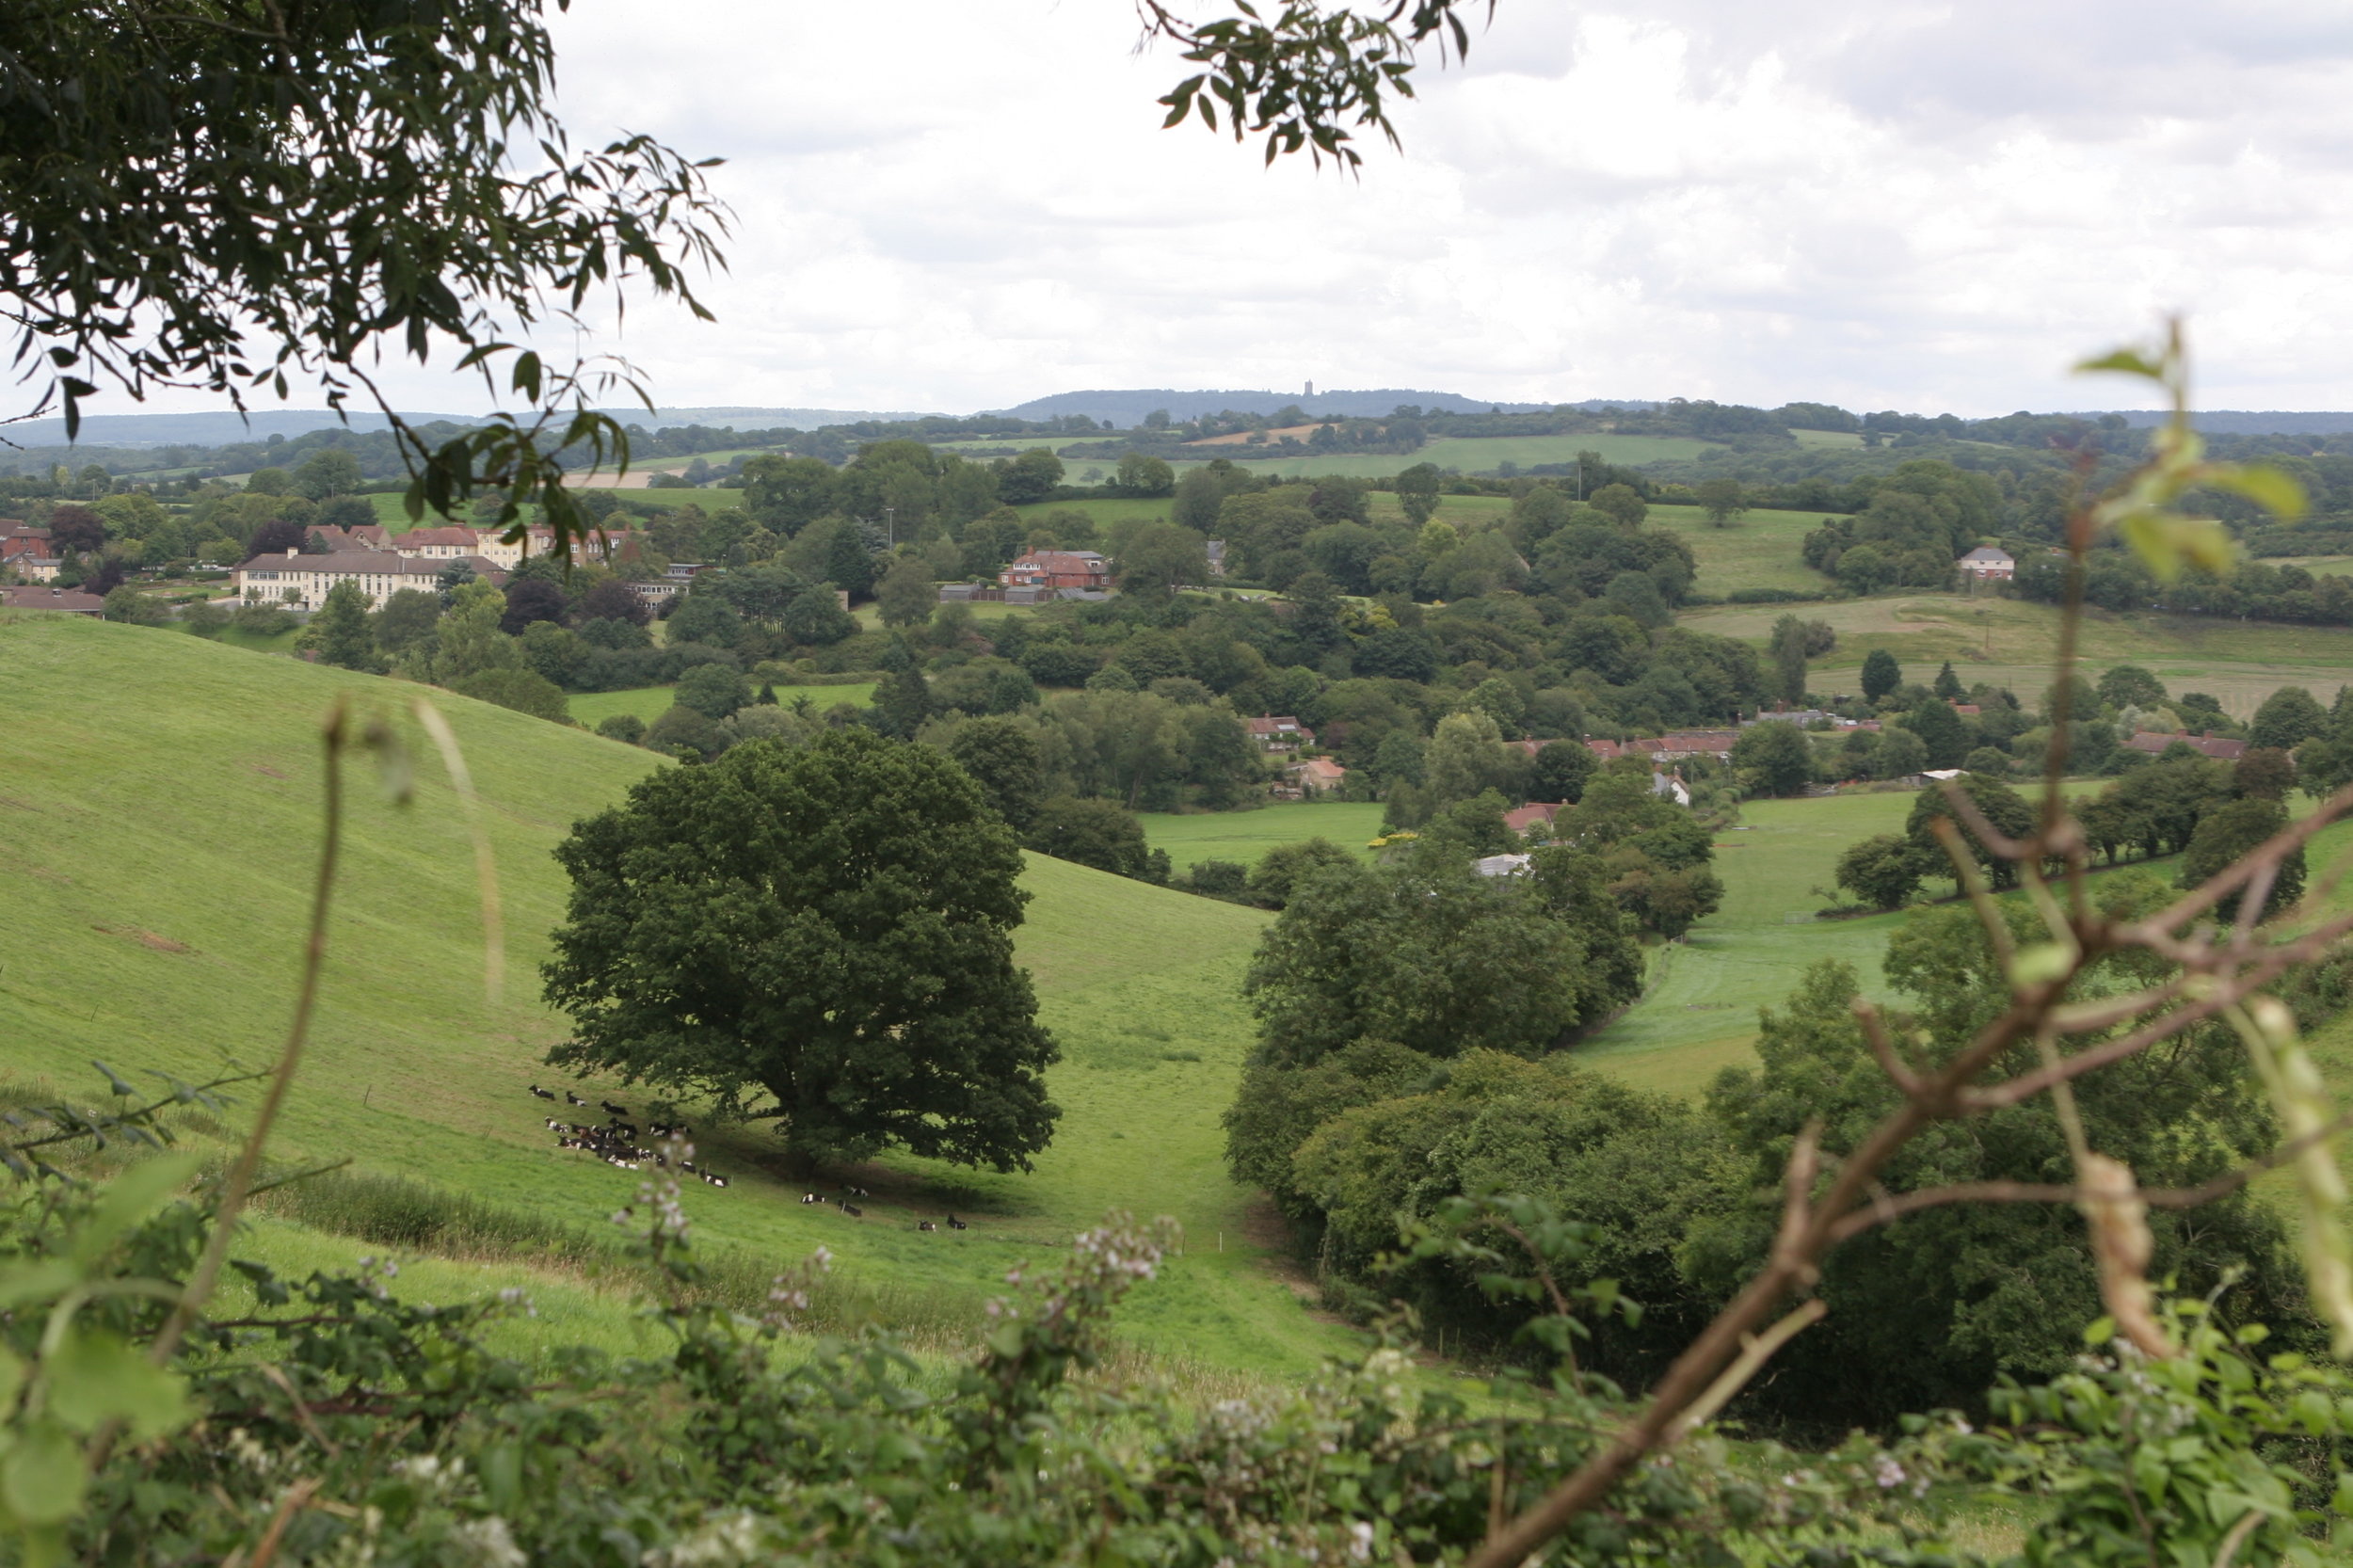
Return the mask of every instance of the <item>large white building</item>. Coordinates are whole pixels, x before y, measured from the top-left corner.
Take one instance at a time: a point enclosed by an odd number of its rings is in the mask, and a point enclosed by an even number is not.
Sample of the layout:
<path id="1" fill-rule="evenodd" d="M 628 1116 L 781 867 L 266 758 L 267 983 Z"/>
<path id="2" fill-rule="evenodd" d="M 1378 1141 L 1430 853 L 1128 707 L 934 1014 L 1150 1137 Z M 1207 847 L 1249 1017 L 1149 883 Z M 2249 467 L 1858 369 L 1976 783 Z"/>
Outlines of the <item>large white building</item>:
<path id="1" fill-rule="evenodd" d="M 296 551 L 256 557 L 236 568 L 234 582 L 238 598 L 310 611 L 318 609 L 336 584 L 356 582 L 374 608 L 402 587 L 434 591 L 442 569 L 460 561 L 471 566 L 479 576 L 498 583 L 504 575 L 491 561 L 479 557 L 433 557 L 406 555 L 391 552 L 344 550 L 313 555 Z"/>

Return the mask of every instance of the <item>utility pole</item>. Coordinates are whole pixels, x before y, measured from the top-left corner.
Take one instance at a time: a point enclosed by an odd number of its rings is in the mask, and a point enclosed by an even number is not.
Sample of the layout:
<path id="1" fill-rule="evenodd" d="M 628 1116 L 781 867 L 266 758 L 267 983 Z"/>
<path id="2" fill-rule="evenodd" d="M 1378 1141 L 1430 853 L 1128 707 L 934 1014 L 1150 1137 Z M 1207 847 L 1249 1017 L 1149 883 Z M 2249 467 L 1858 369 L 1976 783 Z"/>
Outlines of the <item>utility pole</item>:
<path id="1" fill-rule="evenodd" d="M 885 506 L 887 532 L 887 548 L 895 549 L 895 507 Z"/>

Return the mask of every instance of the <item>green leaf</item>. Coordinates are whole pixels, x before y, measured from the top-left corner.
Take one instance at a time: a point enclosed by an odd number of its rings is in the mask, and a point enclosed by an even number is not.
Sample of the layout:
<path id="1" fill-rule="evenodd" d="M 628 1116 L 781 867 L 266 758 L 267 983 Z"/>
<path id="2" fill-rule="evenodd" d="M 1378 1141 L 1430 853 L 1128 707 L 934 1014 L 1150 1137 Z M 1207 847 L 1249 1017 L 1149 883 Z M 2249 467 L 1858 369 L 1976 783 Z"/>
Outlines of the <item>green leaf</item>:
<path id="1" fill-rule="evenodd" d="M 110 1332 L 74 1332 L 44 1365 L 49 1408 L 62 1423 L 80 1431 L 92 1432 L 111 1419 L 126 1422 L 135 1436 L 143 1439 L 163 1435 L 185 1424 L 193 1416 L 184 1381 L 177 1374 L 153 1367 L 136 1350 Z"/>
<path id="2" fill-rule="evenodd" d="M 22 1524 L 36 1527 L 62 1523 L 78 1512 L 88 1486 L 88 1466 L 82 1449 L 68 1433 L 52 1422 L 41 1422 L 23 1433 L 0 1461 L 0 1497 Z"/>
<path id="3" fill-rule="evenodd" d="M 80 1272 L 66 1260 L 52 1258 L 0 1268 L 0 1310 L 8 1310 L 30 1303 L 53 1299 L 73 1287 L 80 1279 Z"/>
<path id="4" fill-rule="evenodd" d="M 21 1357 L 4 1347 L 0 1347 L 0 1419 L 4 1419 L 14 1407 L 27 1376 L 27 1366 Z"/>
<path id="5" fill-rule="evenodd" d="M 2136 376 L 2162 383 L 2166 377 L 2163 369 L 2137 350 L 2130 348 L 2120 348 L 2105 355 L 2079 361 L 2073 369 L 2079 374 L 2110 372 Z"/>
<path id="6" fill-rule="evenodd" d="M 147 1217 L 193 1176 L 200 1164 L 197 1156 L 188 1154 L 158 1157 L 129 1167 L 113 1179 L 74 1239 L 72 1256 L 86 1265 L 102 1256 L 117 1238 Z"/>
<path id="7" fill-rule="evenodd" d="M 2269 466 L 2217 465 L 2205 475 L 2205 484 L 2237 493 L 2283 519 L 2300 518 L 2308 509 L 2308 497 L 2302 486 L 2293 475 Z"/>

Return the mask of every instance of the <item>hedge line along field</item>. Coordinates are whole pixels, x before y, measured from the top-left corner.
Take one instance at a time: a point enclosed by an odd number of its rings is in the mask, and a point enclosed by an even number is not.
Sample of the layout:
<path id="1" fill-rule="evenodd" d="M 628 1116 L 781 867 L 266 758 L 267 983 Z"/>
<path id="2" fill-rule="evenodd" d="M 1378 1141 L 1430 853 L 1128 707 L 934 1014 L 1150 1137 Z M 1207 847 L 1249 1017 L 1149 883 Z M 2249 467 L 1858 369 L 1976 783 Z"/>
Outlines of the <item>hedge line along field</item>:
<path id="1" fill-rule="evenodd" d="M 1254 864 L 1273 848 L 1322 837 L 1369 861 L 1374 856 L 1367 842 L 1379 833 L 1385 808 L 1378 803 L 1302 802 L 1273 805 L 1257 810 L 1207 813 L 1139 813 L 1150 847 L 1167 851 L 1173 867 L 1181 872 L 1202 860 L 1216 859 Z"/>
<path id="2" fill-rule="evenodd" d="M 571 718 L 591 730 L 605 718 L 623 713 L 632 714 L 649 725 L 673 705 L 674 687 L 664 685 L 606 692 L 571 694 L 567 700 Z M 777 685 L 773 688 L 778 703 L 788 707 L 805 696 L 821 712 L 838 703 L 863 707 L 871 704 L 875 683 L 868 682 L 824 685 Z"/>
<path id="3" fill-rule="evenodd" d="M 260 1066 L 275 1057 L 290 1007 L 320 823 L 319 718 L 338 694 L 392 715 L 417 749 L 417 799 L 406 809 L 388 803 L 361 760 L 352 764 L 344 856 L 316 1026 L 277 1149 L 283 1159 L 353 1156 L 362 1171 L 409 1176 L 504 1208 L 599 1230 L 639 1178 L 555 1148 L 525 1084 L 560 1082 L 537 1063 L 560 1026 L 536 1001 L 536 972 L 566 889 L 549 853 L 576 818 L 609 806 L 659 760 L 642 750 L 439 692 L 147 629 L 27 614 L 0 618 L 0 655 L 13 674 L 9 743 L 0 760 L 0 889 L 13 942 L 0 979 L 0 1068 L 83 1097 L 96 1091 L 95 1058 L 137 1080 L 151 1068 L 200 1078 L 228 1059 Z M 1188 1228 L 1187 1253 L 1122 1318 L 1136 1345 L 1265 1376 L 1302 1374 L 1348 1336 L 1303 1309 L 1249 1240 L 1251 1198 L 1225 1176 L 1220 1125 L 1252 1034 L 1238 982 L 1266 915 L 1033 856 L 1024 882 L 1034 897 L 1017 944 L 1066 1056 L 1050 1080 L 1065 1120 L 1033 1175 L 995 1176 L 904 1159 L 880 1160 L 853 1178 L 875 1192 L 863 1222 L 796 1201 L 800 1188 L 763 1174 L 774 1140 L 745 1129 L 698 1139 L 731 1188 L 689 1187 L 683 1201 L 705 1240 L 781 1263 L 828 1245 L 848 1281 L 921 1287 L 981 1301 L 1016 1260 L 1041 1261 L 1109 1208 L 1175 1214 Z M 486 1001 L 472 856 L 458 805 L 400 709 L 425 694 L 450 717 L 483 796 L 505 912 L 504 992 Z M 919 1235 L 913 1221 L 952 1207 L 974 1229 Z M 642 1094 L 592 1081 L 582 1097 L 642 1106 Z"/>

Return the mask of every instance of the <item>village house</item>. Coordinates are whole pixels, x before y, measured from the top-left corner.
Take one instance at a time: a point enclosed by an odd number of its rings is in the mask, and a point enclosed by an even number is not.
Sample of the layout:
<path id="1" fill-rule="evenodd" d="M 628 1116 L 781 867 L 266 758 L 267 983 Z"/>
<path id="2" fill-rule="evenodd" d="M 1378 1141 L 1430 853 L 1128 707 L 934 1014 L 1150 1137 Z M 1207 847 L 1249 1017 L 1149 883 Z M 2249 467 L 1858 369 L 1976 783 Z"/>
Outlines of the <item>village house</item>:
<path id="1" fill-rule="evenodd" d="M 502 530 L 485 528 L 471 530 L 474 547 L 471 552 L 503 568 L 511 570 L 524 559 L 526 552 L 535 558 L 553 553 L 555 543 L 554 530 L 542 526 L 535 526 L 528 530 L 524 538 L 509 543 L 501 538 Z M 595 553 L 593 537 L 589 542 L 589 553 Z"/>
<path id="2" fill-rule="evenodd" d="M 1296 798 L 1308 799 L 1336 792 L 1342 787 L 1348 770 L 1329 758 L 1319 758 L 1293 763 L 1284 769 L 1289 788 L 1281 792 Z"/>
<path id="3" fill-rule="evenodd" d="M 104 601 L 100 597 L 72 589 L 63 589 L 51 586 L 25 585 L 22 586 L 0 586 L 0 610 L 33 610 L 99 617 L 104 613 Z"/>
<path id="4" fill-rule="evenodd" d="M 2008 581 L 2015 576 L 2015 560 L 2010 554 L 1996 547 L 1981 546 L 1960 557 L 1956 564 L 1960 570 L 1976 580 Z"/>
<path id="5" fill-rule="evenodd" d="M 284 554 L 254 557 L 236 568 L 232 578 L 238 597 L 250 601 L 280 603 L 309 612 L 320 607 L 332 588 L 344 581 L 358 584 L 372 609 L 401 588 L 435 590 L 441 569 L 458 561 L 472 566 L 477 575 L 495 584 L 503 584 L 505 573 L 480 557 L 424 557 L 382 552 L 340 551 L 315 555 L 291 550 Z"/>
<path id="6" fill-rule="evenodd" d="M 1264 752 L 1294 752 L 1304 745 L 1315 744 L 1314 732 L 1305 727 L 1293 715 L 1268 715 L 1245 719 L 1247 731 Z"/>
<path id="7" fill-rule="evenodd" d="M 1505 814 L 1503 820 L 1505 826 L 1514 833 L 1525 836 L 1533 828 L 1540 826 L 1549 829 L 1561 812 L 1570 808 L 1563 803 L 1529 803 Z"/>
<path id="8" fill-rule="evenodd" d="M 2203 756 L 2217 760 L 2234 761 L 2243 757 L 2249 747 L 2244 741 L 2201 736 L 2143 731 L 2137 733 L 2125 744 L 2131 749 L 2154 756 L 2160 755 L 2175 743 L 2184 744 Z"/>
<path id="9" fill-rule="evenodd" d="M 1043 587 L 1058 589 L 1103 590 L 1109 587 L 1109 562 L 1104 556 L 1095 552 L 1051 551 L 1031 551 L 1007 565 L 999 574 L 1000 584 L 1006 587 Z"/>
<path id="10" fill-rule="evenodd" d="M 50 530 L 30 527 L 15 520 L 0 520 L 0 568 L 8 568 L 30 582 L 44 583 L 52 581 L 62 565 L 62 560 L 52 545 Z"/>

